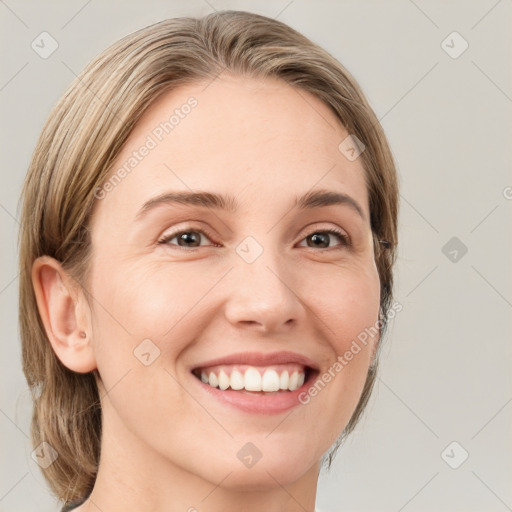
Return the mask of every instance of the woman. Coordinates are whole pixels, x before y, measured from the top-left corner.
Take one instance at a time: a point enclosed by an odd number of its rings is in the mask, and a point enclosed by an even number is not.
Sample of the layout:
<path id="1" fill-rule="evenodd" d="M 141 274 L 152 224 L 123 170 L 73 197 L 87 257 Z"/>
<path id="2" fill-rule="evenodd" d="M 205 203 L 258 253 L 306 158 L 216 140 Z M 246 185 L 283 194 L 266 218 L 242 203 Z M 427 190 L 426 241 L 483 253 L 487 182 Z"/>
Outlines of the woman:
<path id="1" fill-rule="evenodd" d="M 20 239 L 20 316 L 24 371 L 34 398 L 32 441 L 50 488 L 68 506 L 62 510 L 93 511 L 256 510 L 277 511 L 314 510 L 317 482 L 322 463 L 330 464 L 342 440 L 354 429 L 366 405 L 376 377 L 379 350 L 392 307 L 393 265 L 397 254 L 398 177 L 384 133 L 356 82 L 334 58 L 284 23 L 246 12 L 226 11 L 199 18 L 168 19 L 123 38 L 90 63 L 55 106 L 37 144 L 24 187 Z"/>

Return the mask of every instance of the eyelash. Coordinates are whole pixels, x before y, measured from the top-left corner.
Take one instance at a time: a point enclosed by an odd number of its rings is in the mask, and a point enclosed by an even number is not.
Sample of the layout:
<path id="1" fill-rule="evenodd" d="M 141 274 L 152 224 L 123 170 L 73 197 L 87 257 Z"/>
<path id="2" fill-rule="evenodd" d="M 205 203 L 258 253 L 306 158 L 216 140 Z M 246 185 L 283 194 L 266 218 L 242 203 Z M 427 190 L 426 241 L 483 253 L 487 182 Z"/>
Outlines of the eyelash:
<path id="1" fill-rule="evenodd" d="M 168 243 L 169 241 L 178 236 L 183 234 L 193 232 L 202 234 L 211 239 L 213 238 L 209 232 L 203 229 L 197 229 L 192 227 L 188 227 L 181 230 L 169 234 L 158 240 L 158 245 L 167 245 L 175 247 L 181 250 L 192 252 L 200 248 L 200 247 L 187 248 Z M 351 246 L 351 242 L 349 236 L 342 232 L 342 231 L 335 228 L 331 228 L 329 229 L 312 231 L 310 234 L 305 236 L 301 241 L 301 242 L 314 234 L 333 234 L 338 236 L 341 242 L 339 246 L 333 247 L 323 248 L 323 250 L 327 250 L 344 249 Z M 312 247 L 307 247 L 310 249 L 315 249 Z"/>

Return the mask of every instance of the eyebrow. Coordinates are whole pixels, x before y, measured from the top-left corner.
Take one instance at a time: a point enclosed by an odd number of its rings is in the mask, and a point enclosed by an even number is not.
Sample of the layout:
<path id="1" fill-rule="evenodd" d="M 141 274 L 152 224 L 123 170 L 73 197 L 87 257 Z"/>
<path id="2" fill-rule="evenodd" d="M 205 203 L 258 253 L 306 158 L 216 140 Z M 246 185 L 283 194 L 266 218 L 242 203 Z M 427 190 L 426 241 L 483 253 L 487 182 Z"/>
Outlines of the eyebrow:
<path id="1" fill-rule="evenodd" d="M 198 191 L 194 192 L 178 191 L 174 191 L 161 194 L 145 202 L 136 215 L 135 220 L 139 220 L 142 217 L 149 211 L 161 205 L 167 205 L 178 204 L 223 210 L 233 213 L 238 212 L 239 204 L 235 197 L 231 195 L 222 195 L 217 193 Z M 333 205 L 345 205 L 349 207 L 354 211 L 364 220 L 366 220 L 366 216 L 362 208 L 357 201 L 350 196 L 344 193 L 321 189 L 309 192 L 299 197 L 296 197 L 293 205 L 293 209 L 304 210 L 325 207 Z"/>

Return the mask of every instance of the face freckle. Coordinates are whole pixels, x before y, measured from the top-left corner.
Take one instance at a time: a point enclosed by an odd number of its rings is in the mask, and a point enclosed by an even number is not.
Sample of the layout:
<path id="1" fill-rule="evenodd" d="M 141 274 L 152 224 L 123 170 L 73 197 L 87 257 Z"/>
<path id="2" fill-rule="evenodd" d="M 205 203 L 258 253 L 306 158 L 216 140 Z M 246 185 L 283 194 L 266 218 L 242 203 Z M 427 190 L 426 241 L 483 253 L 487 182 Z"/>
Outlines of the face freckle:
<path id="1" fill-rule="evenodd" d="M 120 435 L 150 447 L 154 455 L 214 482 L 216 475 L 234 471 L 233 482 L 244 482 L 243 466 L 233 468 L 234 448 L 250 441 L 266 456 L 252 469 L 251 478 L 264 479 L 267 471 L 281 474 L 283 482 L 295 480 L 322 455 L 347 424 L 359 399 L 376 339 L 369 340 L 334 379 L 306 403 L 278 415 L 252 413 L 229 406 L 208 393 L 191 370 L 201 363 L 236 354 L 251 352 L 269 354 L 285 350 L 305 357 L 315 364 L 318 378 L 327 372 L 364 329 L 375 324 L 379 312 L 380 284 L 374 259 L 365 176 L 361 159 L 348 160 L 337 147 L 349 135 L 327 106 L 306 91 L 298 94 L 281 81 L 222 76 L 205 88 L 203 83 L 191 84 L 161 96 L 140 119 L 113 167 L 117 170 L 175 110 L 194 97 L 198 104 L 141 159 L 134 169 L 96 204 L 91 229 L 94 250 L 91 289 L 101 308 L 95 308 L 98 371 L 108 395 L 104 409 L 106 425 L 111 421 L 121 429 Z M 334 247 L 307 245 L 310 235 L 336 229 L 350 237 L 353 247 L 341 247 L 335 234 L 322 238 Z M 157 244 L 163 233 L 188 231 L 193 241 L 201 230 L 200 245 Z M 296 199 L 323 190 L 323 205 L 296 208 Z M 236 211 L 220 207 L 217 195 L 236 201 Z M 189 454 L 199 452 L 210 462 L 206 465 Z M 314 429 L 311 443 L 304 443 L 305 435 Z M 270 437 L 268 433 L 281 421 L 281 425 Z M 169 196 L 158 204 L 150 200 Z M 147 365 L 136 356 L 144 354 Z"/>

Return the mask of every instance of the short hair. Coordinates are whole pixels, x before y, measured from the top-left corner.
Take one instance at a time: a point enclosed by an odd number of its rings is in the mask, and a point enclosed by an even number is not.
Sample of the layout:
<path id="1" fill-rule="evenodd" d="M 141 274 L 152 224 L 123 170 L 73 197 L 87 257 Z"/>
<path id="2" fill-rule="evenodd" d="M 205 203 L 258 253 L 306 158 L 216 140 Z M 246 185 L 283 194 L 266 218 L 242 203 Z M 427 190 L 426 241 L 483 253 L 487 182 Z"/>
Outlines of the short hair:
<path id="1" fill-rule="evenodd" d="M 274 77 L 299 90 L 309 92 L 327 105 L 348 132 L 365 145 L 360 156 L 365 172 L 375 259 L 381 286 L 379 315 L 380 337 L 377 354 L 369 368 L 363 390 L 351 419 L 325 459 L 329 469 L 337 449 L 358 422 L 371 394 L 376 377 L 380 350 L 392 300 L 393 274 L 397 243 L 398 179 L 393 158 L 381 125 L 354 78 L 335 58 L 303 35 L 282 22 L 252 13 L 232 10 L 218 12 L 199 18 L 187 17 L 164 20 L 125 36 L 93 59 L 69 87 L 50 113 L 34 150 L 21 195 L 23 201 L 19 237 L 20 292 L 19 315 L 23 368 L 34 402 L 31 432 L 33 447 L 46 440 L 58 453 L 58 458 L 43 472 L 53 494 L 66 502 L 85 497 L 93 488 L 99 464 L 102 421 L 100 401 L 94 373 L 76 373 L 65 367 L 56 356 L 49 342 L 38 310 L 31 278 L 31 267 L 37 256 L 48 255 L 57 259 L 77 282 L 86 286 L 91 258 L 91 239 L 88 227 L 97 187 L 106 180 L 118 155 L 137 122 L 152 103 L 163 94 L 184 85 L 212 80 L 224 71 L 232 75 L 257 78 Z"/>

